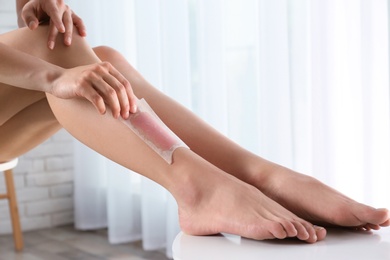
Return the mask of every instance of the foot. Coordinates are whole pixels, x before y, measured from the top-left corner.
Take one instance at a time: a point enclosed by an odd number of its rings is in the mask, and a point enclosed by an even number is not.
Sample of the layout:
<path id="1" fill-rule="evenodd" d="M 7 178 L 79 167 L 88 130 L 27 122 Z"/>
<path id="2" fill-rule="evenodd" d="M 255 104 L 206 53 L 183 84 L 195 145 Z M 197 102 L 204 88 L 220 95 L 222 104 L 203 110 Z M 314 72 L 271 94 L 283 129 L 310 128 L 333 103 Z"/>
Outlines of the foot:
<path id="1" fill-rule="evenodd" d="M 196 163 L 193 165 L 187 163 L 184 169 L 180 170 L 180 174 L 196 169 L 195 172 L 188 175 L 187 184 L 181 191 L 173 193 L 179 205 L 179 219 L 182 230 L 188 234 L 195 235 L 208 235 L 220 233 L 227 233 L 239 235 L 244 237 L 258 240 L 271 239 L 283 239 L 289 237 L 295 237 L 301 240 L 311 243 L 315 242 L 324 238 L 326 234 L 326 229 L 319 227 L 315 227 L 310 223 L 300 218 L 263 194 L 260 190 L 237 179 L 225 173 L 214 167 L 210 167 L 207 163 Z"/>
<path id="2" fill-rule="evenodd" d="M 315 179 L 309 176 L 297 173 L 283 167 L 275 166 L 273 172 L 265 178 L 259 178 L 252 183 L 265 194 L 298 216 L 312 223 L 328 226 L 335 226 L 350 227 L 369 230 L 376 229 L 390 225 L 390 215 L 388 209 L 376 209 L 355 201 Z"/>

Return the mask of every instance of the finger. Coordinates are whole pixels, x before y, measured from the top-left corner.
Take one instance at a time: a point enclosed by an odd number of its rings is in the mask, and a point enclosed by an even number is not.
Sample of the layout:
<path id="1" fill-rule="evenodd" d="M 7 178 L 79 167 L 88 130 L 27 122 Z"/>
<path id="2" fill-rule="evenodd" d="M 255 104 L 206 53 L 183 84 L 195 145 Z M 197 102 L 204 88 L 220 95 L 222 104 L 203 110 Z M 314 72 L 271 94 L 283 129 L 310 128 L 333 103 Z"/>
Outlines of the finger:
<path id="1" fill-rule="evenodd" d="M 129 83 L 125 85 L 128 97 L 129 97 L 130 107 L 130 112 L 132 113 L 136 113 L 137 111 L 137 102 L 138 98 L 136 97 L 130 84 L 131 83 Z"/>
<path id="2" fill-rule="evenodd" d="M 130 83 L 126 80 L 127 81 L 122 83 L 124 86 L 126 91 L 126 95 L 129 103 L 129 112 L 132 113 L 136 113 L 137 111 L 137 103 L 138 99 L 135 95 L 132 88 Z"/>
<path id="3" fill-rule="evenodd" d="M 120 114 L 121 109 L 119 100 L 115 90 L 100 77 L 97 76 L 96 78 L 92 80 L 92 83 L 97 92 L 102 96 L 104 100 L 108 105 L 111 108 L 112 114 L 114 118 L 118 118 Z"/>
<path id="4" fill-rule="evenodd" d="M 58 30 L 52 22 L 50 19 L 49 29 L 48 42 L 48 48 L 52 50 L 54 49 L 56 40 L 58 34 Z"/>
<path id="5" fill-rule="evenodd" d="M 109 85 L 114 89 L 115 89 L 119 103 L 121 116 L 125 119 L 127 119 L 129 115 L 130 106 L 129 103 L 129 99 L 127 95 L 127 92 L 124 85 L 120 82 L 113 76 L 111 75 L 107 75 L 104 79 L 107 83 Z"/>
<path id="6" fill-rule="evenodd" d="M 100 114 L 105 114 L 106 110 L 106 105 L 105 105 L 103 97 L 93 88 L 89 85 L 86 85 L 81 88 L 79 95 L 80 96 L 85 98 L 93 104 Z"/>
<path id="7" fill-rule="evenodd" d="M 39 25 L 39 21 L 36 19 L 32 18 L 32 20 L 30 17 L 29 21 L 25 21 L 25 23 L 28 27 L 31 30 L 35 30 Z"/>
<path id="8" fill-rule="evenodd" d="M 79 35 L 85 37 L 86 35 L 86 28 L 82 19 L 78 16 L 72 11 L 71 14 L 74 26 L 77 28 Z"/>
<path id="9" fill-rule="evenodd" d="M 122 110 L 122 115 L 125 119 L 128 117 L 128 113 L 129 111 L 132 113 L 136 113 L 137 109 L 137 98 L 133 92 L 130 82 L 118 71 L 112 66 L 110 68 L 110 74 L 116 78 L 124 88 L 124 93 L 122 93 L 123 100 L 124 98 L 123 104 L 127 104 L 126 105 L 125 111 Z"/>
<path id="10" fill-rule="evenodd" d="M 65 26 L 64 43 L 66 45 L 70 46 L 72 41 L 73 27 L 73 23 L 71 15 L 71 12 L 69 8 L 68 8 L 66 12 L 64 14 L 63 18 L 63 22 Z"/>
<path id="11" fill-rule="evenodd" d="M 48 7 L 48 11 L 47 9 L 46 12 L 49 16 L 51 21 L 60 33 L 65 33 L 65 27 L 62 21 L 62 19 L 64 11 L 62 11 L 56 6 L 58 5 L 49 5 Z"/>

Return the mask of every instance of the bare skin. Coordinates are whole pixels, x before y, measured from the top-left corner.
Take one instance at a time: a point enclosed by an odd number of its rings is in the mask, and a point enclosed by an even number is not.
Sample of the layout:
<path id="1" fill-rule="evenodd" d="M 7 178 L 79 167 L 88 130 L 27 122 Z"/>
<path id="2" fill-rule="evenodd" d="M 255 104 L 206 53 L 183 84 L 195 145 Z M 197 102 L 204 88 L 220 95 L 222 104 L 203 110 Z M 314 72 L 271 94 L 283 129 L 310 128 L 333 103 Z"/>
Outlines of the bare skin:
<path id="1" fill-rule="evenodd" d="M 382 209 L 378 210 L 357 203 L 314 179 L 273 164 L 253 155 L 233 144 L 214 131 L 213 133 L 217 139 L 217 149 L 226 144 L 225 148 L 210 153 L 210 149 L 204 150 L 210 140 L 197 146 L 200 136 L 195 136 L 191 129 L 185 129 L 181 136 L 187 133 L 191 134 L 190 138 L 186 140 L 189 144 L 193 139 L 198 141 L 192 145 L 198 153 L 224 170 L 233 174 L 244 181 L 256 187 L 297 214 L 316 223 L 347 226 L 360 227 L 367 229 L 378 229 L 389 224 L 387 210 Z M 17 0 L 17 6 L 18 22 L 20 26 L 28 26 L 31 30 L 35 30 L 39 22 L 50 17 L 50 26 L 48 34 L 48 47 L 53 50 L 58 32 L 63 33 L 63 42 L 66 46 L 71 44 L 74 26 L 80 36 L 86 36 L 86 31 L 83 22 L 62 0 Z M 118 53 L 111 49 L 102 47 L 94 49 L 100 59 L 112 62 L 117 67 L 123 68 L 123 73 L 129 73 L 129 78 L 140 79 L 141 90 L 152 89 Z M 118 97 L 122 107 L 126 108 L 123 115 L 127 116 L 126 99 L 119 93 Z M 51 121 L 45 126 L 55 131 L 56 123 L 47 119 L 50 115 L 50 111 L 44 121 Z M 197 126 L 212 133 L 212 129 L 202 122 L 195 121 Z M 180 112 L 184 112 L 185 117 L 196 119 L 190 112 L 181 108 Z M 314 204 L 312 200 L 304 200 L 303 204 L 301 198 L 314 198 L 321 203 Z M 161 98 L 161 93 L 146 93 L 150 98 L 154 96 Z M 335 214 L 346 208 L 351 210 L 341 214 Z M 48 104 L 39 101 L 41 107 Z M 300 196 L 296 195 L 296 190 L 300 190 Z M 167 119 L 171 118 L 178 119 L 170 115 Z M 27 120 L 24 126 L 31 123 Z M 316 189 L 320 192 L 311 192 Z M 323 205 L 327 206 L 325 212 Z"/>
<path id="2" fill-rule="evenodd" d="M 390 225 L 389 217 L 389 213 L 387 209 L 375 209 L 366 205 L 357 202 L 326 185 L 311 177 L 297 173 L 288 169 L 279 166 L 268 176 L 267 180 L 261 179 L 261 182 L 255 179 L 252 184 L 262 190 L 265 194 L 301 217 L 316 224 L 328 226 L 338 226 L 369 230 L 373 229 L 376 230 Z"/>
<path id="3" fill-rule="evenodd" d="M 52 111 L 62 126 L 78 139 L 105 156 L 157 182 L 169 190 L 178 201 L 181 227 L 188 233 L 198 235 L 212 234 L 221 232 L 234 233 L 248 238 L 263 239 L 294 237 L 312 243 L 323 239 L 326 234 L 325 229 L 316 227 L 300 217 L 307 217 L 318 222 L 347 226 L 388 226 L 389 218 L 387 211 L 376 211 L 351 200 L 339 201 L 341 195 L 325 186 L 267 161 L 243 149 L 220 134 L 187 110 L 154 88 L 139 75 L 119 54 L 108 48 L 95 48 L 96 55 L 81 38 L 74 35 L 72 47 L 65 47 L 58 41 L 54 52 L 35 46 L 45 46 L 46 27 L 42 27 L 33 32 L 20 30 L 0 36 L 0 41 L 14 48 L 67 68 L 99 62 L 103 60 L 110 61 L 130 82 L 137 97 L 145 97 L 156 112 L 169 127 L 175 132 L 190 146 L 191 150 L 180 148 L 174 154 L 174 162 L 171 166 L 166 163 L 122 124 L 109 113 L 101 116 L 89 101 L 82 99 L 61 99 L 49 94 L 43 97 L 27 90 L 20 94 L 26 102 L 17 104 L 4 118 L 0 130 L 7 138 L 1 141 L 1 146 L 11 146 L 19 137 L 13 133 L 11 126 L 4 130 L 12 120 L 16 121 L 21 111 L 28 109 L 31 117 L 39 118 L 44 110 Z M 36 128 L 53 129 L 33 140 L 24 140 L 34 146 L 37 139 L 42 141 L 58 129 L 59 125 L 54 121 L 50 128 L 46 126 L 47 122 L 53 122 L 54 116 L 50 116 L 25 127 L 25 137 Z M 303 200 L 295 191 L 303 185 L 310 196 L 304 196 L 305 202 L 301 208 L 294 208 L 295 200 Z M 7 154 L 0 154 L 0 160 L 7 160 L 20 155 L 26 152 L 16 148 Z M 330 200 L 335 205 L 333 210 L 346 206 L 340 215 L 337 211 L 323 213 L 323 208 Z M 7 100 L 8 95 L 13 95 L 12 86 L 0 84 L 0 89 L 8 89 L 7 95 L 0 92 L 0 99 Z M 313 207 L 311 197 L 315 195 L 319 197 L 316 201 L 319 207 Z M 327 195 L 329 199 L 323 199 L 320 195 Z M 44 103 L 41 107 L 35 105 L 40 102 Z M 33 47 L 24 42 L 35 43 Z M 312 189 L 316 184 L 320 189 Z M 276 193 L 277 188 L 284 191 Z M 283 179 L 291 181 L 286 183 Z"/>
<path id="4" fill-rule="evenodd" d="M 89 100 L 80 98 L 66 99 L 58 98 L 48 93 L 46 97 L 34 96 L 36 92 L 15 88 L 15 91 L 25 91 L 19 95 L 26 97 L 26 102 L 16 105 L 5 119 L 1 128 L 5 137 L 1 146 L 11 146 L 18 138 L 11 130 L 7 130 L 5 126 L 9 125 L 12 120 L 18 117 L 18 111 L 29 109 L 31 118 L 40 118 L 42 110 L 51 110 L 61 125 L 77 138 L 98 152 L 122 165 L 139 173 L 157 182 L 169 190 L 177 200 L 180 211 L 180 219 L 184 231 L 193 234 L 212 234 L 222 232 L 232 233 L 255 239 L 264 239 L 293 237 L 310 242 L 314 242 L 324 237 L 316 235 L 316 229 L 308 222 L 298 217 L 267 197 L 258 190 L 230 175 L 203 159 L 192 151 L 184 148 L 176 150 L 174 154 L 174 164 L 168 165 L 111 113 L 99 114 Z M 5 44 L 23 52 L 36 56 L 49 62 L 67 68 L 101 62 L 82 38 L 74 36 L 72 46 L 67 47 L 58 42 L 54 51 L 35 46 L 45 46 L 46 27 L 42 27 L 33 32 L 23 29 L 0 36 L 0 41 Z M 28 137 L 30 132 L 36 128 L 45 129 L 44 124 L 32 122 L 30 127 L 24 128 L 24 136 Z M 0 154 L 0 160 L 6 160 L 26 152 L 15 148 L 8 155 Z M 44 135 L 29 141 L 29 147 L 33 146 L 53 133 L 43 131 Z M 3 94 L 4 101 L 9 96 L 13 95 L 12 86 L 1 84 L 1 89 L 8 89 L 7 96 Z M 40 108 L 34 105 L 42 101 L 46 105 Z M 36 43 L 32 47 L 25 42 Z M 58 124 L 53 125 L 54 130 L 59 128 Z M 52 121 L 53 117 L 43 121 Z"/>
<path id="5" fill-rule="evenodd" d="M 390 225 L 388 209 L 377 209 L 358 203 L 326 185 L 311 177 L 297 173 L 291 170 L 263 159 L 243 149 L 213 129 L 180 105 L 156 90 L 118 53 L 115 50 L 105 47 L 95 49 L 101 59 L 110 62 L 120 71 L 129 78 L 135 92 L 139 95 L 147 99 L 167 125 L 198 154 L 218 167 L 247 183 L 256 187 L 265 194 L 297 215 L 316 224 L 328 226 L 338 226 L 371 229 L 378 229 Z M 181 111 L 176 115 L 172 115 L 171 111 Z M 176 124 L 177 121 L 181 122 L 185 120 L 186 124 Z"/>

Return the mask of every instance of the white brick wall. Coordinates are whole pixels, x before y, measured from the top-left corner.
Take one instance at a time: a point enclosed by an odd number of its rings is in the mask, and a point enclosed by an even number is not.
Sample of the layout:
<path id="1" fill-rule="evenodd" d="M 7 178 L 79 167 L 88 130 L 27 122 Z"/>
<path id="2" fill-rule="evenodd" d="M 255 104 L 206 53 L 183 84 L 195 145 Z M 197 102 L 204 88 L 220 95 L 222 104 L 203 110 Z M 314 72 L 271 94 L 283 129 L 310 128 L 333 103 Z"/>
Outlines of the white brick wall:
<path id="1" fill-rule="evenodd" d="M 19 164 L 14 171 L 14 175 L 22 228 L 24 230 L 31 230 L 56 226 L 71 223 L 73 222 L 73 143 L 72 138 L 66 131 L 62 130 L 60 132 L 42 144 L 20 158 Z M 0 0 L 0 34 L 16 28 L 15 0 Z M 3 199 L 0 203 L 0 234 L 11 233 L 11 225 L 9 216 L 8 203 Z M 4 192 L 5 186 L 2 172 L 0 175 L 0 193 Z"/>

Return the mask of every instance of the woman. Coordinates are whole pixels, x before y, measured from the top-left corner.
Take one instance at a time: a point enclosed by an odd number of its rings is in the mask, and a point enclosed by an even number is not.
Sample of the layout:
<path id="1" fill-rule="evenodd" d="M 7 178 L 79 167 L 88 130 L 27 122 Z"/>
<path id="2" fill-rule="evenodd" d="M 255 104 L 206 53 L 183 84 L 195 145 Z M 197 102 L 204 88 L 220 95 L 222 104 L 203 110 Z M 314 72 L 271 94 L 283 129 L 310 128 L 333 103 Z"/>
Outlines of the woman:
<path id="1" fill-rule="evenodd" d="M 311 243 L 324 239 L 327 230 L 314 224 L 351 227 L 369 230 L 390 225 L 390 217 L 387 209 L 375 209 L 356 202 L 314 179 L 265 160 L 247 151 L 216 131 L 188 110 L 153 87 L 116 51 L 107 47 L 90 48 L 84 39 L 72 31 L 74 23 L 79 34 L 84 35 L 82 23 L 62 1 L 18 0 L 19 24 L 28 24 L 34 31 L 24 28 L 0 35 L 0 161 L 6 161 L 25 153 L 63 127 L 75 137 L 96 151 L 116 162 L 155 181 L 170 191 L 178 203 L 180 224 L 183 231 L 190 234 L 203 235 L 225 232 L 259 240 L 292 237 Z M 123 124 L 119 117 L 126 118 L 137 111 L 136 98 L 144 98 L 167 126 L 192 149 L 178 148 L 173 152 L 173 164 L 168 164 Z M 43 21 L 50 17 L 50 25 L 38 26 L 38 20 Z"/>

